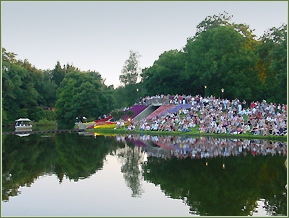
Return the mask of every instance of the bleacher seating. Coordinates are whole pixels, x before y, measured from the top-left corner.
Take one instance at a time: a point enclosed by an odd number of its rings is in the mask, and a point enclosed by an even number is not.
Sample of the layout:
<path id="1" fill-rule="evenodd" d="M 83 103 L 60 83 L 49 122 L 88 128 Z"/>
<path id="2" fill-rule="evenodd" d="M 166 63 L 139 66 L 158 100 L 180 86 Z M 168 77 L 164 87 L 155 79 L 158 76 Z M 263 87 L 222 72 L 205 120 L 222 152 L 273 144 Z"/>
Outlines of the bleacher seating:
<path id="1" fill-rule="evenodd" d="M 134 111 L 134 113 L 131 118 L 133 119 L 135 117 L 148 107 L 149 106 L 143 105 L 135 105 L 133 106 L 126 111 L 132 110 L 130 111 Z M 129 118 L 128 115 L 124 115 L 122 119 L 125 120 L 127 120 Z"/>
<path id="2" fill-rule="evenodd" d="M 163 105 L 158 108 L 145 119 L 151 119 L 157 116 L 161 116 L 159 115 L 166 113 L 168 110 L 173 108 L 177 106 L 173 104 L 165 104 Z"/>
<path id="3" fill-rule="evenodd" d="M 168 110 L 167 112 L 170 113 L 176 113 L 180 110 L 184 108 L 188 109 L 192 107 L 192 105 L 190 104 L 180 104 L 176 105 L 176 107 L 174 107 Z"/>

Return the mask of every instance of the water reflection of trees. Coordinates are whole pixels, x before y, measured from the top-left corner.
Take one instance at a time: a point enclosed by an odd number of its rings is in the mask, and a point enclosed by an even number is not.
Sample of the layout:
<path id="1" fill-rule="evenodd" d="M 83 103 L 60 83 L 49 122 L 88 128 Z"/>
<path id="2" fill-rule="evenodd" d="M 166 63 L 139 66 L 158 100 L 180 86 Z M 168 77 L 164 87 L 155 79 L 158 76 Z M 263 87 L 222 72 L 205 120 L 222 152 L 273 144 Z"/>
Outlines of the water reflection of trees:
<path id="1" fill-rule="evenodd" d="M 88 137 L 80 137 L 75 134 L 58 134 L 55 140 L 55 144 L 58 155 L 58 158 L 56 163 L 57 175 L 66 175 L 66 177 L 75 181 L 86 178 L 93 174 L 98 170 L 102 169 L 104 160 L 109 151 L 109 146 L 106 146 L 106 142 L 104 137 L 99 137 L 97 141 Z M 61 176 L 59 180 L 62 180 Z"/>
<path id="2" fill-rule="evenodd" d="M 284 166 L 284 162 L 287 154 L 287 142 L 282 142 L 255 140 L 227 139 L 203 138 L 191 138 L 176 136 L 131 135 L 129 136 L 117 136 L 118 140 L 122 141 L 124 140 L 132 142 L 146 151 L 148 158 L 147 162 L 143 166 L 143 175 L 146 180 L 160 186 L 167 196 L 177 199 L 182 199 L 189 207 L 192 214 L 202 215 L 223 216 L 229 215 L 246 216 L 252 214 L 257 208 L 256 202 L 263 197 L 265 209 L 269 215 L 287 215 L 287 198 L 284 187 L 286 183 L 287 171 Z M 222 167 L 225 163 L 226 167 Z"/>
<path id="3" fill-rule="evenodd" d="M 122 144 L 114 140 L 114 138 L 101 136 L 96 139 L 87 137 L 80 137 L 76 134 L 52 134 L 47 137 L 41 137 L 41 135 L 32 134 L 28 137 L 20 137 L 13 135 L 5 136 L 5 139 L 2 138 L 2 198 L 4 201 L 8 201 L 10 196 L 15 196 L 19 194 L 19 188 L 25 186 L 29 186 L 39 177 L 46 174 L 51 175 L 55 173 L 58 177 L 60 183 L 64 176 L 74 181 L 77 181 L 88 177 L 103 168 L 103 162 L 107 154 L 119 147 L 123 146 Z"/>
<path id="4" fill-rule="evenodd" d="M 283 195 L 287 174 L 284 164 L 287 152 L 287 142 L 252 140 L 205 138 L 195 138 L 175 136 L 121 135 L 114 137 L 99 136 L 95 137 L 83 137 L 76 134 L 51 134 L 49 138 L 33 134 L 28 137 L 20 137 L 9 135 L 2 138 L 2 199 L 7 202 L 10 196 L 19 195 L 19 186 L 29 186 L 39 177 L 46 174 L 56 174 L 61 182 L 64 176 L 74 181 L 87 178 L 102 168 L 107 154 L 116 155 L 122 164 L 121 170 L 127 185 L 132 191 L 132 197 L 142 196 L 143 190 L 141 182 L 143 178 L 148 181 L 160 186 L 167 196 L 177 199 L 181 199 L 189 206 L 192 214 L 221 216 L 230 215 L 246 216 L 256 209 L 256 203 L 258 199 L 263 199 L 266 211 L 271 215 L 287 215 L 287 196 Z M 145 156 L 147 160 L 143 163 Z M 226 165 L 225 169 L 221 166 Z"/>
<path id="5" fill-rule="evenodd" d="M 123 142 L 125 143 L 125 147 L 116 151 L 117 156 L 122 164 L 121 171 L 123 174 L 125 181 L 127 185 L 132 191 L 132 197 L 140 197 L 143 192 L 142 186 L 141 182 L 143 178 L 142 177 L 141 165 L 140 165 L 144 160 L 144 155 L 140 147 L 136 146 L 130 142 L 125 140 Z"/>
<path id="6" fill-rule="evenodd" d="M 9 197 L 18 195 L 20 192 L 18 191 L 19 187 L 24 186 L 30 186 L 37 178 L 45 173 L 49 173 L 53 171 L 52 167 L 54 160 L 55 162 L 56 153 L 54 145 L 54 138 L 41 138 L 40 135 L 32 135 L 27 138 L 21 138 L 17 136 L 6 136 L 2 143 L 2 198 L 4 201 L 8 201 Z"/>

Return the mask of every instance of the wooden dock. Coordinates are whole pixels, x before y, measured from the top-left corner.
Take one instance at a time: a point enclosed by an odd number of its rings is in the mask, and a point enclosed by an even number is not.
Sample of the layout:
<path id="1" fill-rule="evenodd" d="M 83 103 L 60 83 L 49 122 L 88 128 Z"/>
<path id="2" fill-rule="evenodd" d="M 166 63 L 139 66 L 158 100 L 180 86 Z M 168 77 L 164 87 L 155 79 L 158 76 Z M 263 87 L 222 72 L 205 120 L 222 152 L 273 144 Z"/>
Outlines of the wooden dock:
<path id="1" fill-rule="evenodd" d="M 63 130 L 45 130 L 29 131 L 18 131 L 2 132 L 2 134 L 34 134 L 51 133 L 64 133 L 62 132 L 71 133 L 82 132 L 85 130 L 81 129 L 71 129 L 67 130 L 61 129 Z"/>

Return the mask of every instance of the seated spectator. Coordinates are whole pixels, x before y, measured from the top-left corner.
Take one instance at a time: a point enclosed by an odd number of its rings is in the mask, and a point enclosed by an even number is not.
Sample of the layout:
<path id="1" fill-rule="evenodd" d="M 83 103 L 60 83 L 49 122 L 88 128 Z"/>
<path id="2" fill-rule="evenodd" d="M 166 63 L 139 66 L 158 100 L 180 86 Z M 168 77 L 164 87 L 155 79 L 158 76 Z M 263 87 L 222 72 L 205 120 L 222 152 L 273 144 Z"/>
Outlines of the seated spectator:
<path id="1" fill-rule="evenodd" d="M 135 126 L 132 124 L 131 124 L 126 128 L 131 131 L 135 130 Z"/>
<path id="2" fill-rule="evenodd" d="M 272 134 L 274 135 L 278 135 L 279 137 L 280 133 L 279 130 L 277 126 L 278 125 L 274 125 L 273 127 Z"/>
<path id="3" fill-rule="evenodd" d="M 257 124 L 252 128 L 250 133 L 256 135 L 259 133 L 259 126 Z"/>

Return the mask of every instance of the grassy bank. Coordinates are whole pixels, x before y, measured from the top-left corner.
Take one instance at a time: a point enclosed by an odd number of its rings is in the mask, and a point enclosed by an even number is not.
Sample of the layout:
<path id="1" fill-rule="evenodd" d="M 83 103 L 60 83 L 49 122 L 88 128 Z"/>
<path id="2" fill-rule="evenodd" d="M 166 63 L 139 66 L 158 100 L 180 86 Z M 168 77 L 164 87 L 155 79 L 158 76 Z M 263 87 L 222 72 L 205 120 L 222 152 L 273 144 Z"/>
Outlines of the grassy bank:
<path id="1" fill-rule="evenodd" d="M 55 121 L 50 121 L 46 119 L 42 119 L 37 122 L 34 122 L 33 125 L 34 127 L 34 125 L 39 126 L 53 126 L 53 125 L 57 126 L 57 122 Z"/>
<path id="2" fill-rule="evenodd" d="M 138 134 L 157 135 L 179 135 L 195 137 L 211 137 L 226 138 L 230 138 L 251 139 L 261 139 L 268 140 L 283 141 L 287 141 L 287 136 L 279 136 L 269 135 L 265 136 L 261 135 L 253 135 L 249 133 L 233 135 L 231 134 L 225 134 L 205 133 L 199 133 L 197 128 L 198 127 L 190 129 L 190 132 L 185 132 L 171 131 L 173 132 L 165 131 L 142 131 L 137 129 L 132 131 L 128 130 L 125 128 L 120 128 L 116 129 L 112 128 L 105 128 L 89 129 L 85 131 L 89 132 L 93 132 L 101 134 Z"/>

